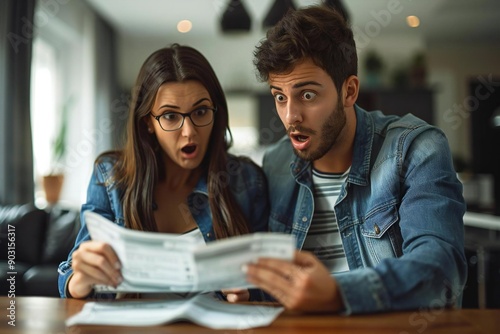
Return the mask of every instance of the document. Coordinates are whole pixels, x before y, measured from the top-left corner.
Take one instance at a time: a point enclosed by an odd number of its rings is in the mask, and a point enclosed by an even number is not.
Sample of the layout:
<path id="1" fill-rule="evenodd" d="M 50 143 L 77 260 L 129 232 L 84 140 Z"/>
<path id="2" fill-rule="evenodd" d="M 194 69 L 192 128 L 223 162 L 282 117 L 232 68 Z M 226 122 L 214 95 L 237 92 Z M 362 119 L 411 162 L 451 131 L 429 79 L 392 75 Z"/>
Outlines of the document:
<path id="1" fill-rule="evenodd" d="M 234 288 L 249 288 L 254 287 L 246 281 L 246 276 L 242 269 L 244 265 L 255 261 L 261 257 L 277 258 L 291 261 L 294 255 L 295 245 L 294 235 L 279 233 L 257 233 L 223 239 L 202 245 L 195 239 L 181 237 L 177 234 L 172 234 L 138 231 L 124 228 L 91 211 L 84 212 L 86 225 L 92 239 L 105 242 L 111 245 L 121 261 L 123 282 L 115 288 L 111 286 L 97 285 L 93 288 L 98 292 L 184 292 L 211 291 Z"/>
<path id="2" fill-rule="evenodd" d="M 150 301 L 126 301 L 104 302 L 87 302 L 81 311 L 66 320 L 66 327 L 81 324 L 116 325 L 121 326 L 152 326 L 166 324 L 178 321 L 189 321 L 199 325 L 215 329 L 237 329 L 242 330 L 257 327 L 269 326 L 283 310 L 283 308 L 270 306 L 233 304 L 216 300 L 208 294 L 200 294 L 191 299 L 184 300 Z"/>

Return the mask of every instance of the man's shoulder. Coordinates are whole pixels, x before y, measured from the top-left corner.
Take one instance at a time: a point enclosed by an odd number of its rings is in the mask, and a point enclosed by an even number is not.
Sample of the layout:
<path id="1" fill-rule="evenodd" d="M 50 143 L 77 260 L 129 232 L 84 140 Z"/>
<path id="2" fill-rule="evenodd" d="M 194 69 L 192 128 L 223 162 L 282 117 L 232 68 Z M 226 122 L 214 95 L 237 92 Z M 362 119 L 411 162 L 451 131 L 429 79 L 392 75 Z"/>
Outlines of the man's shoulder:
<path id="1" fill-rule="evenodd" d="M 371 116 L 374 122 L 374 146 L 379 148 L 377 152 L 378 158 L 383 159 L 390 152 L 400 152 L 397 154 L 403 154 L 412 147 L 415 149 L 419 147 L 423 147 L 428 151 L 437 151 L 444 152 L 449 149 L 446 141 L 446 137 L 441 129 L 428 123 L 414 115 L 409 113 L 403 116 L 386 115 L 377 112 Z"/>
<path id="2" fill-rule="evenodd" d="M 398 137 L 403 134 L 413 133 L 415 135 L 430 129 L 435 129 L 436 127 L 430 124 L 410 113 L 400 116 L 385 114 L 380 111 L 372 111 L 368 112 L 373 122 L 375 134 L 381 135 L 383 137 Z"/>

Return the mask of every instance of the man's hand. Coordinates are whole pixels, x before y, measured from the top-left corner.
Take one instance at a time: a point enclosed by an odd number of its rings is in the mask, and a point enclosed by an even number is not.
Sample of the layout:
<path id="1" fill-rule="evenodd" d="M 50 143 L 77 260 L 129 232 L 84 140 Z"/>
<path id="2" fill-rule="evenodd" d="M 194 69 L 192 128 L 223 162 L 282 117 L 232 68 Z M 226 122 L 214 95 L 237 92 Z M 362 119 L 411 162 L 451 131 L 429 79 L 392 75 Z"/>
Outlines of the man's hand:
<path id="1" fill-rule="evenodd" d="M 275 259 L 265 258 L 259 259 L 257 263 L 247 265 L 247 277 L 248 281 L 269 293 L 288 309 L 298 311 L 340 311 L 343 307 L 343 303 L 335 280 L 324 266 L 313 254 L 303 251 L 297 251 L 293 262 Z"/>

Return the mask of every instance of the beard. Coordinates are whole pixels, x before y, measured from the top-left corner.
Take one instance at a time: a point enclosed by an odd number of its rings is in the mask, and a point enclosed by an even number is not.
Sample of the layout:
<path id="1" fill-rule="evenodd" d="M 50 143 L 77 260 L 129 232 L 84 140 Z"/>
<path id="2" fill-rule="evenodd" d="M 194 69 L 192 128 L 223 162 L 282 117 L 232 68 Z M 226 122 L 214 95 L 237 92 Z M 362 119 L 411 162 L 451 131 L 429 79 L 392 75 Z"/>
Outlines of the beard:
<path id="1" fill-rule="evenodd" d="M 346 123 L 346 116 L 342 101 L 339 97 L 337 106 L 326 120 L 320 131 L 319 138 L 319 144 L 317 148 L 313 150 L 310 149 L 302 151 L 297 150 L 293 148 L 295 154 L 302 159 L 309 161 L 314 161 L 323 157 L 335 144 Z M 316 131 L 298 125 L 296 126 L 290 126 L 287 131 L 288 135 L 292 131 L 296 130 L 306 135 L 315 135 Z"/>

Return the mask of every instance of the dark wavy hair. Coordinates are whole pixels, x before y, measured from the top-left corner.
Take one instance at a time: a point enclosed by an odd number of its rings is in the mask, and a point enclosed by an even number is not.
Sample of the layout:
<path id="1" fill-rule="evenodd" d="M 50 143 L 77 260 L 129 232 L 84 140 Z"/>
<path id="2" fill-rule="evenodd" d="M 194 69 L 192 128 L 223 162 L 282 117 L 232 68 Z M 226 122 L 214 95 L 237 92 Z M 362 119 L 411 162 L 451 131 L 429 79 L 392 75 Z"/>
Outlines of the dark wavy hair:
<path id="1" fill-rule="evenodd" d="M 217 109 L 207 151 L 201 166 L 207 178 L 207 184 L 214 231 L 217 238 L 248 233 L 249 229 L 240 207 L 235 201 L 227 183 L 221 182 L 220 173 L 227 173 L 227 151 L 233 142 L 228 125 L 228 111 L 225 95 L 213 69 L 205 57 L 194 48 L 174 44 L 169 47 L 163 48 L 154 52 L 147 58 L 139 72 L 132 96 L 126 133 L 126 142 L 123 150 L 114 152 L 118 159 L 114 172 L 114 183 L 123 191 L 122 201 L 126 227 L 138 230 L 157 231 L 153 213 L 153 194 L 155 184 L 166 176 L 165 167 L 157 139 L 149 133 L 145 118 L 149 116 L 158 90 L 161 85 L 170 82 L 184 82 L 188 80 L 196 80 L 206 88 L 214 105 Z"/>
<path id="2" fill-rule="evenodd" d="M 269 74 L 285 74 L 291 72 L 297 63 L 307 58 L 311 58 L 315 64 L 328 73 L 334 82 L 339 94 L 345 80 L 351 75 L 357 75 L 358 62 L 356 48 L 352 30 L 342 15 L 327 6 L 323 5 L 303 8 L 296 10 L 291 10 L 273 27 L 268 30 L 266 37 L 256 48 L 254 55 L 254 64 L 257 70 L 259 79 L 264 82 L 269 80 Z"/>

